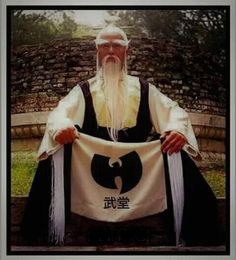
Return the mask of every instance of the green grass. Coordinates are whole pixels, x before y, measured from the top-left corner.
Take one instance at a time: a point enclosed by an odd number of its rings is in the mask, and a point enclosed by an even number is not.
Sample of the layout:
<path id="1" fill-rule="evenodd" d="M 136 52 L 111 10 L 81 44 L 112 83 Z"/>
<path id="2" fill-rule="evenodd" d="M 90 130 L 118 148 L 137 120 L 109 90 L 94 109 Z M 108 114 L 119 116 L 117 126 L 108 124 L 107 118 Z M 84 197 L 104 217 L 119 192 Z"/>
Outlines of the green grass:
<path id="1" fill-rule="evenodd" d="M 220 169 L 215 169 L 217 170 L 212 169 L 214 170 L 206 170 L 203 175 L 206 180 L 211 187 L 216 197 L 225 197 L 225 174 L 224 170 Z"/>
<path id="2" fill-rule="evenodd" d="M 34 177 L 37 165 L 36 154 L 35 152 L 13 152 L 11 156 L 11 195 L 14 196 L 28 196 L 29 191 Z"/>
<path id="3" fill-rule="evenodd" d="M 35 152 L 12 152 L 12 159 L 11 182 L 11 195 L 14 196 L 28 196 L 28 195 L 36 169 L 37 165 L 36 154 Z M 211 167 L 205 167 L 201 169 L 204 177 L 207 181 L 211 187 L 213 191 L 217 197 L 225 197 L 225 173 L 223 167 L 215 167 L 209 166 Z"/>

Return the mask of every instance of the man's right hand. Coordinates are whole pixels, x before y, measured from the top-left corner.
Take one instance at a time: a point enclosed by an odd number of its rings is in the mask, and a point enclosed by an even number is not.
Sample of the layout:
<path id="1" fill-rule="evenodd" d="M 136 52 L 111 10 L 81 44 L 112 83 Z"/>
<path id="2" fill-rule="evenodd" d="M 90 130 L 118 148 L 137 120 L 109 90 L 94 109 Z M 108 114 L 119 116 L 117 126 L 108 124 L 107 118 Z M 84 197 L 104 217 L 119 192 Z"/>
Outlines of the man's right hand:
<path id="1" fill-rule="evenodd" d="M 79 138 L 79 135 L 75 127 L 73 126 L 71 127 L 69 127 L 61 129 L 58 130 L 55 135 L 55 141 L 59 142 L 58 143 L 63 145 L 64 144 L 72 143 L 76 138 Z"/>

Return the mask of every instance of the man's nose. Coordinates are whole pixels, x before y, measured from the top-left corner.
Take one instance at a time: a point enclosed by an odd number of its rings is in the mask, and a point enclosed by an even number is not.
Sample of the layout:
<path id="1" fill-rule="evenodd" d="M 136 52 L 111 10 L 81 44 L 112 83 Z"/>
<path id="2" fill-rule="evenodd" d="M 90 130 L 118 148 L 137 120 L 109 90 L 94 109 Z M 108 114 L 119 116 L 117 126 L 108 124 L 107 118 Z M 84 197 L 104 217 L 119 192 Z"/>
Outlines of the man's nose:
<path id="1" fill-rule="evenodd" d="M 113 54 L 114 53 L 114 49 L 112 45 L 112 43 L 109 47 L 109 54 Z"/>

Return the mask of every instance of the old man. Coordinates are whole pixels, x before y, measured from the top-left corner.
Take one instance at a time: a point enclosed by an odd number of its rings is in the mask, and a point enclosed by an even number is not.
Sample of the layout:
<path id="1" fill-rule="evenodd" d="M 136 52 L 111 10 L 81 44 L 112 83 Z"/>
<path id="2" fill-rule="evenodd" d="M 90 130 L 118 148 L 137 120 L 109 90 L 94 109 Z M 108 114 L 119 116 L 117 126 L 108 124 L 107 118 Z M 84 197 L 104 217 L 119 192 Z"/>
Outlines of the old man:
<path id="1" fill-rule="evenodd" d="M 157 87 L 142 79 L 128 75 L 127 68 L 127 53 L 129 49 L 129 41 L 123 30 L 111 23 L 99 32 L 95 41 L 97 57 L 97 71 L 96 76 L 75 86 L 66 97 L 62 99 L 54 110 L 49 116 L 44 136 L 38 152 L 39 166 L 31 191 L 23 223 L 23 233 L 26 238 L 33 239 L 42 236 L 46 237 L 49 226 L 49 212 L 51 197 L 51 157 L 64 145 L 72 144 L 75 140 L 83 142 L 81 134 L 84 134 L 114 143 L 143 143 L 158 139 L 162 142 L 160 148 L 164 157 L 182 153 L 184 188 L 184 202 L 183 215 L 181 219 L 179 235 L 182 242 L 190 245 L 214 243 L 216 238 L 216 199 L 192 160 L 201 158 L 198 148 L 196 139 L 187 113 L 173 101 L 159 91 Z M 156 211 L 157 215 L 166 216 L 170 219 L 173 214 L 173 190 L 166 188 L 167 198 L 167 206 Z M 167 176 L 165 185 L 169 188 L 171 176 Z M 173 239 L 169 238 L 169 244 L 173 243 Z M 45 202 L 42 202 L 42 189 Z M 72 202 L 75 196 L 72 192 Z M 67 210 L 71 211 L 70 204 Z M 76 193 L 76 188 L 72 188 Z"/>

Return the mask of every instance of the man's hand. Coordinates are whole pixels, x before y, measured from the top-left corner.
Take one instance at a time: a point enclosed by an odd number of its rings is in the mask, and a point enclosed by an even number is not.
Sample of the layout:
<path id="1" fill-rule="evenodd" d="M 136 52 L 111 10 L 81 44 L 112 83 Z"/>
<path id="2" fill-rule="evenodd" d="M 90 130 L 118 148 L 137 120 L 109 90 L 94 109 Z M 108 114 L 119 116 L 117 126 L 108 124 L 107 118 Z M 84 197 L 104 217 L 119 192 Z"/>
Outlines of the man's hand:
<path id="1" fill-rule="evenodd" d="M 79 138 L 79 135 L 75 127 L 71 126 L 73 127 L 69 127 L 61 129 L 58 130 L 55 135 L 55 141 L 56 141 L 61 144 L 63 145 L 64 144 L 71 143 L 77 138 Z"/>
<path id="2" fill-rule="evenodd" d="M 164 132 L 166 133 L 162 134 L 160 138 L 163 139 L 164 139 L 164 141 L 161 146 L 161 149 L 163 153 L 167 153 L 166 152 L 170 155 L 174 153 L 176 153 L 180 151 L 186 143 L 187 142 L 185 136 L 175 131 L 170 131 L 168 132 Z"/>

